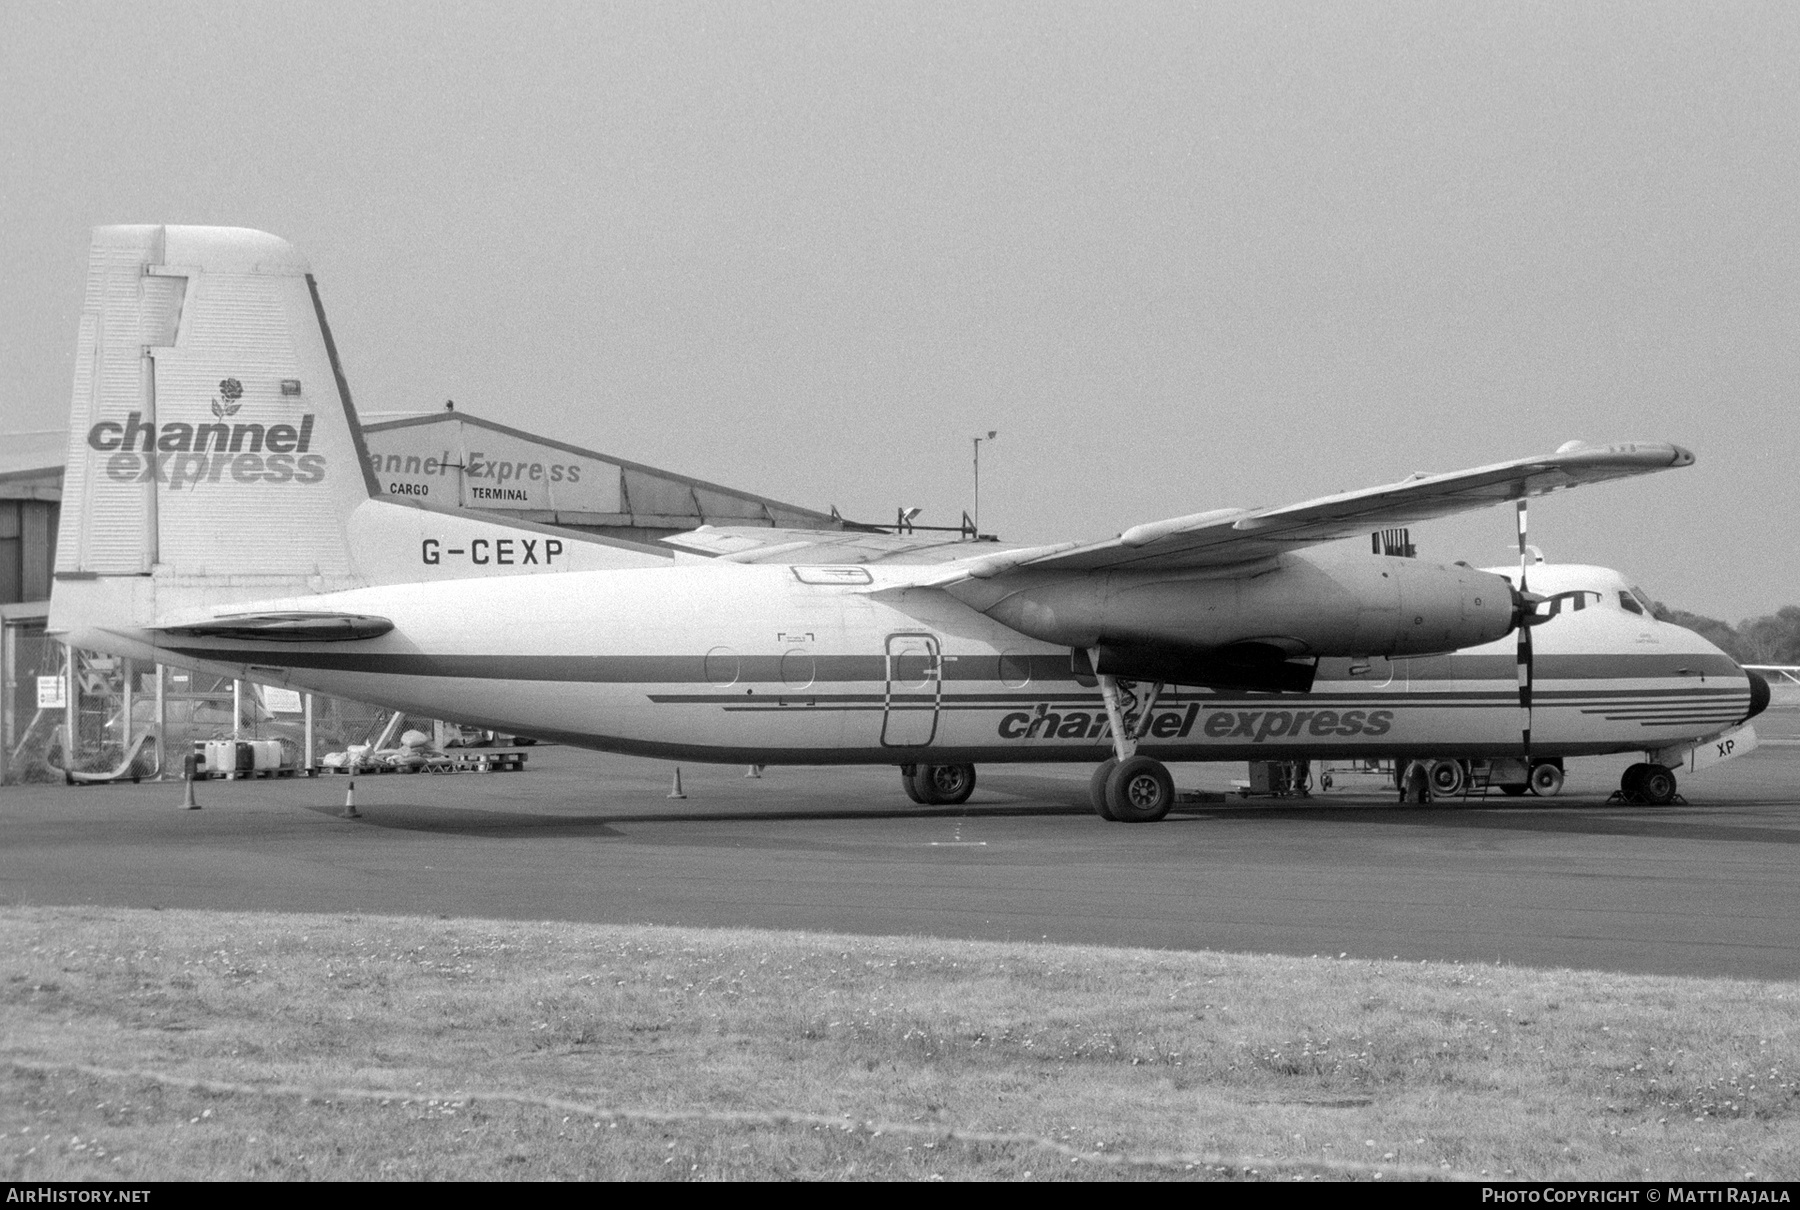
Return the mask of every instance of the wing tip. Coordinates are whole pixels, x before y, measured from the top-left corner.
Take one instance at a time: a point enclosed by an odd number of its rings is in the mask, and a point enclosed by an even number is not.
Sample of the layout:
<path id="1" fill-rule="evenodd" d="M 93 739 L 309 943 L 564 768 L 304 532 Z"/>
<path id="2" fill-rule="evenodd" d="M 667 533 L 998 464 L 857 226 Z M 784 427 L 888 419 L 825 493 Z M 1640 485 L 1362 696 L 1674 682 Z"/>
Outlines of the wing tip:
<path id="1" fill-rule="evenodd" d="M 1617 442 L 1601 444 L 1578 441 L 1566 442 L 1555 451 L 1554 460 L 1564 463 L 1599 463 L 1637 466 L 1647 469 L 1663 469 L 1684 467 L 1695 464 L 1696 456 L 1689 448 L 1670 442 Z"/>

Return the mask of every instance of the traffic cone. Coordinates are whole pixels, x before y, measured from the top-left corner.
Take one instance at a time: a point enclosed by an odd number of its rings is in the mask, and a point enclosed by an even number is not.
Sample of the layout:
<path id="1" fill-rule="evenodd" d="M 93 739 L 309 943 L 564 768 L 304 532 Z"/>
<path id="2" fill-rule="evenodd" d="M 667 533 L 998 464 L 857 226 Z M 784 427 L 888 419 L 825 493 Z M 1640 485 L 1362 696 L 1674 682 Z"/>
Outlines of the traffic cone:
<path id="1" fill-rule="evenodd" d="M 674 771 L 672 791 L 666 796 L 670 799 L 684 799 L 688 796 L 683 792 L 680 769 L 678 765 Z"/>
<path id="2" fill-rule="evenodd" d="M 765 766 L 753 764 L 748 766 L 744 778 L 759 779 L 762 777 L 762 771 Z"/>
<path id="3" fill-rule="evenodd" d="M 354 779 L 355 775 L 353 771 L 350 776 L 342 817 L 347 818 L 361 818 L 360 814 L 355 805 Z"/>
<path id="4" fill-rule="evenodd" d="M 194 792 L 194 783 L 196 768 L 196 759 L 190 754 L 184 761 L 184 800 L 182 804 L 182 809 L 191 810 L 197 810 L 201 809 Z"/>

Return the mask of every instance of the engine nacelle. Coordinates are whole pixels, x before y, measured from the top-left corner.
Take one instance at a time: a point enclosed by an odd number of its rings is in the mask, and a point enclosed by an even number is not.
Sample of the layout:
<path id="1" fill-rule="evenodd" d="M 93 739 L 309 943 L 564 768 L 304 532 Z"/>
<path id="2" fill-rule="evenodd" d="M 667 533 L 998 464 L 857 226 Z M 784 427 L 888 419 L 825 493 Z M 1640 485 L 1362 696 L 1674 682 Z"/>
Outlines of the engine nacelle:
<path id="1" fill-rule="evenodd" d="M 1335 558 L 1288 553 L 1268 561 L 1260 570 L 1049 572 L 964 581 L 948 588 L 952 594 L 996 620 L 1034 638 L 1074 648 L 1109 646 L 1210 650 L 1252 644 L 1278 649 L 1289 657 L 1338 656 L 1403 656 L 1449 651 L 1487 643 L 1508 634 L 1514 626 L 1513 593 L 1506 578 L 1464 566 L 1369 554 Z"/>

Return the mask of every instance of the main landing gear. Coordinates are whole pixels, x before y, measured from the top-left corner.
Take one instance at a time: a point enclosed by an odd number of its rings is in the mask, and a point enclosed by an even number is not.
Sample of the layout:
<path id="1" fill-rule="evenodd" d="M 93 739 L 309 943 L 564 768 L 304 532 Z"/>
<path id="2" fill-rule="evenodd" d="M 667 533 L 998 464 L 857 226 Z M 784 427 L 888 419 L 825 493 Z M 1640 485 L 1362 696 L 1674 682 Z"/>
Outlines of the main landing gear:
<path id="1" fill-rule="evenodd" d="M 1160 761 L 1136 753 L 1137 746 L 1148 730 L 1153 709 L 1165 685 L 1157 682 L 1142 697 L 1109 673 L 1097 677 L 1111 727 L 1114 756 L 1097 766 L 1090 783 L 1090 799 L 1097 814 L 1111 822 L 1146 823 L 1163 820 L 1176 801 L 1173 777 Z M 967 800 L 975 787 L 977 773 L 972 765 L 916 765 L 901 765 L 902 785 L 910 800 L 921 805 L 957 805 Z M 1126 698 L 1135 716 L 1135 727 L 1126 727 Z M 1097 665 L 1099 652 L 1091 653 Z"/>
<path id="2" fill-rule="evenodd" d="M 1176 800 L 1172 776 L 1161 762 L 1147 756 L 1132 756 L 1122 761 L 1112 757 L 1097 767 L 1090 784 L 1090 798 L 1096 812 L 1109 821 L 1133 823 L 1157 822 L 1167 815 Z"/>
<path id="3" fill-rule="evenodd" d="M 920 765 L 901 765 L 903 789 L 913 802 L 922 805 L 957 805 L 967 801 L 976 785 L 976 771 L 973 765 Z"/>
<path id="4" fill-rule="evenodd" d="M 1160 681 L 1152 686 L 1146 699 L 1136 704 L 1136 728 L 1129 731 L 1125 725 L 1124 691 L 1116 677 L 1101 673 L 1098 678 L 1111 727 L 1115 755 L 1097 767 L 1090 782 L 1090 799 L 1097 814 L 1110 821 L 1133 823 L 1157 822 L 1165 817 L 1176 801 L 1172 776 L 1160 761 L 1136 754 L 1137 745 L 1147 730 L 1154 706 L 1164 686 Z M 1097 667 L 1098 651 L 1091 653 Z"/>

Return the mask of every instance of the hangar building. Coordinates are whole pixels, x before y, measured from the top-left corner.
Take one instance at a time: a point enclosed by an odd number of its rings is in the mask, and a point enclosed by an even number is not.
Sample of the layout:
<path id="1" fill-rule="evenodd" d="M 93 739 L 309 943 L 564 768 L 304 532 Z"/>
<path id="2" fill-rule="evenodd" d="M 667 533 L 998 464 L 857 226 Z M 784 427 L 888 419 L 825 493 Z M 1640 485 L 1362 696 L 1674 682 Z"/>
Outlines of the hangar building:
<path id="1" fill-rule="evenodd" d="M 766 526 L 812 530 L 873 528 L 844 522 L 835 509 L 822 513 L 559 442 L 452 410 L 369 424 L 363 430 L 373 468 L 383 488 L 394 495 L 413 495 L 461 507 L 513 514 L 523 519 L 624 539 L 651 541 L 706 524 Z"/>

